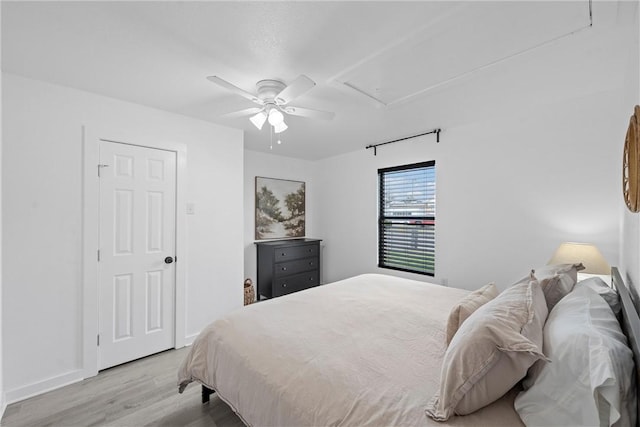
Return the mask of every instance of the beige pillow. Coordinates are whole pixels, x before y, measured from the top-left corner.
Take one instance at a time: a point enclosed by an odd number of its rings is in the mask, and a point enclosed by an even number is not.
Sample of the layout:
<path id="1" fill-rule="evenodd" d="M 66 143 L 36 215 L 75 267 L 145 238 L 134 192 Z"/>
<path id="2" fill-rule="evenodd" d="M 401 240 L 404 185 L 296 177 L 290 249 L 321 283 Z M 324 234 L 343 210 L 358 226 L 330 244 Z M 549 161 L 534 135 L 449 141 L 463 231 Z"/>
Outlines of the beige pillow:
<path id="1" fill-rule="evenodd" d="M 452 308 L 447 321 L 446 338 L 447 346 L 451 341 L 452 337 L 467 318 L 480 307 L 496 297 L 499 292 L 494 283 L 490 283 L 474 291 L 466 296 Z"/>
<path id="2" fill-rule="evenodd" d="M 455 414 L 464 415 L 471 413 L 493 402 L 502 396 L 525 376 L 529 367 L 540 359 L 546 359 L 542 352 L 542 329 L 548 313 L 546 302 L 538 281 L 532 280 L 514 285 L 506 290 L 474 312 L 461 326 L 453 338 L 444 356 L 439 391 L 427 404 L 426 415 L 438 421 L 445 421 Z"/>
<path id="3" fill-rule="evenodd" d="M 538 280 L 545 296 L 549 311 L 566 295 L 572 290 L 577 281 L 577 272 L 586 268 L 580 263 L 575 264 L 566 264 L 548 265 L 531 271 L 531 278 Z"/>

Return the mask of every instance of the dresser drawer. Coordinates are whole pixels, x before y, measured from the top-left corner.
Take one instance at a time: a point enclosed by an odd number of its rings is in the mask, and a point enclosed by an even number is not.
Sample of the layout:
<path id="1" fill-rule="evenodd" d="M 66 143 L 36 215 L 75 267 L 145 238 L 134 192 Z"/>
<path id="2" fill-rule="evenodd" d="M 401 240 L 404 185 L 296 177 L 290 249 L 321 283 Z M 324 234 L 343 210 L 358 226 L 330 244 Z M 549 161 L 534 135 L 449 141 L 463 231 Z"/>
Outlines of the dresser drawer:
<path id="1" fill-rule="evenodd" d="M 315 258 L 307 258 L 284 262 L 278 263 L 274 265 L 274 273 L 275 277 L 279 277 L 288 276 L 307 271 L 317 270 L 319 265 L 319 260 L 316 256 Z"/>
<path id="2" fill-rule="evenodd" d="M 309 244 L 307 245 L 285 246 L 276 248 L 274 252 L 274 260 L 276 263 L 295 259 L 309 257 L 318 256 L 319 244 Z"/>
<path id="3" fill-rule="evenodd" d="M 274 297 L 283 295 L 313 287 L 318 285 L 319 281 L 319 272 L 317 270 L 290 276 L 278 278 L 273 281 L 273 285 L 272 292 Z"/>

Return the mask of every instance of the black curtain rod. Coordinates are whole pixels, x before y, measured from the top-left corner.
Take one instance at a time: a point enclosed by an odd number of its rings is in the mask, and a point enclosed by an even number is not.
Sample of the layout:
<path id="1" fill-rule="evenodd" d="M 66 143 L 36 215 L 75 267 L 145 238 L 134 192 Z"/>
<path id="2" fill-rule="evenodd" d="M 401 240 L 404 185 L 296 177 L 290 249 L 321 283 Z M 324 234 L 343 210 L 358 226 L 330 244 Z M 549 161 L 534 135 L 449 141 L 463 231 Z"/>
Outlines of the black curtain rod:
<path id="1" fill-rule="evenodd" d="M 441 129 L 437 128 L 430 131 L 402 138 L 394 140 L 376 144 L 371 144 L 365 147 L 367 149 L 374 148 L 374 155 L 377 155 L 377 147 L 383 145 L 389 144 L 406 140 L 426 135 L 436 133 L 436 142 L 439 143 L 440 141 L 440 135 Z"/>

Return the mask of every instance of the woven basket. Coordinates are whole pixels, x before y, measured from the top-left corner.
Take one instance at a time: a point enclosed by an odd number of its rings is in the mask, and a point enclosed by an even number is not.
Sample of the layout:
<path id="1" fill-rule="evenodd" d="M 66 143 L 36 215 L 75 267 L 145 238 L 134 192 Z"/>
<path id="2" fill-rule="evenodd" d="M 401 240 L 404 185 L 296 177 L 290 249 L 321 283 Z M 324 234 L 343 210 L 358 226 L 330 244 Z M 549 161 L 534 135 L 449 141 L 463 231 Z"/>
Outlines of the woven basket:
<path id="1" fill-rule="evenodd" d="M 247 278 L 244 282 L 244 304 L 245 306 L 251 304 L 256 301 L 255 300 L 255 293 L 253 285 L 251 279 Z"/>

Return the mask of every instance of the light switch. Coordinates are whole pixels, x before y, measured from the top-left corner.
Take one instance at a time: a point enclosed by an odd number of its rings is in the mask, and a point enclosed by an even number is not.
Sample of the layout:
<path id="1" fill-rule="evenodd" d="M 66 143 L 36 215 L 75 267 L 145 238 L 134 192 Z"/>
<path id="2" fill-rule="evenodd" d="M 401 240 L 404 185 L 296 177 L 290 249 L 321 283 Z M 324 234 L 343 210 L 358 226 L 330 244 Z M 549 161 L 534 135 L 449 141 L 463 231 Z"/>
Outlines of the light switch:
<path id="1" fill-rule="evenodd" d="M 195 203 L 189 202 L 186 206 L 186 214 L 189 215 L 195 215 Z"/>

